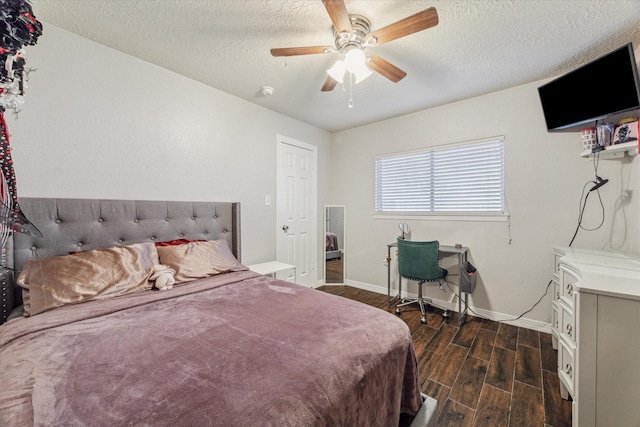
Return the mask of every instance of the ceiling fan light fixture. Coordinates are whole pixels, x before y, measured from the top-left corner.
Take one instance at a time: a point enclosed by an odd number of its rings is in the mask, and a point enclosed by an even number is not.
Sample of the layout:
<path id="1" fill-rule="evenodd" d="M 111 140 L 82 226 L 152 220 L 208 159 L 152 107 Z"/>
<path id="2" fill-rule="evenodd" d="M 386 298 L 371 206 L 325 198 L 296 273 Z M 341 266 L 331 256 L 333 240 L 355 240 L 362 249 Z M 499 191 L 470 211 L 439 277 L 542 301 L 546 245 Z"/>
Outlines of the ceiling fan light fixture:
<path id="1" fill-rule="evenodd" d="M 352 73 L 354 73 L 358 70 L 364 65 L 366 60 L 364 52 L 360 49 L 356 48 L 352 48 L 345 55 L 345 59 L 344 59 L 346 70 Z"/>
<path id="2" fill-rule="evenodd" d="M 356 84 L 362 81 L 371 75 L 372 71 L 366 66 L 367 59 L 362 49 L 357 48 L 353 48 L 346 53 L 344 61 L 345 65 L 347 71 L 354 75 Z"/>
<path id="3" fill-rule="evenodd" d="M 328 71 L 327 69 L 327 74 L 339 83 L 343 83 L 346 70 L 345 64 L 342 60 L 338 60 Z"/>
<path id="4" fill-rule="evenodd" d="M 355 83 L 357 84 L 362 81 L 369 77 L 372 73 L 372 71 L 364 64 L 363 64 L 354 71 L 352 73 L 355 77 Z"/>

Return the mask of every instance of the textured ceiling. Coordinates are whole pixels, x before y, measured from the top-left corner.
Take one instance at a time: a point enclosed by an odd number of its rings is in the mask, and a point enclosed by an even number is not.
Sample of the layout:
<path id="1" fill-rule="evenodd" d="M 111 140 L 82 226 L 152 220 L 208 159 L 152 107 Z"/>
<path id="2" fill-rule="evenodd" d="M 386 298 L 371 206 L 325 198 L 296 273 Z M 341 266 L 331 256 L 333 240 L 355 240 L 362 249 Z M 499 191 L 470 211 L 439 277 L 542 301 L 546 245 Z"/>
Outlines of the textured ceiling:
<path id="1" fill-rule="evenodd" d="M 629 42 L 640 44 L 640 1 L 596 0 L 429 1 L 345 0 L 348 13 L 366 15 L 375 30 L 432 6 L 438 10 L 439 23 L 436 27 L 368 49 L 407 72 L 407 77 L 396 84 L 376 73 L 353 88 L 354 109 L 348 108 L 349 88 L 343 91 L 340 84 L 333 92 L 320 92 L 327 70 L 339 57 L 338 53 L 278 58 L 270 56 L 269 48 L 333 45 L 331 22 L 321 0 L 283 1 L 249 0 L 31 0 L 34 14 L 44 25 L 43 37 L 47 37 L 46 26 L 51 24 L 270 109 L 330 131 L 338 131 L 527 83 L 563 73 Z M 273 96 L 262 96 L 260 88 L 266 85 L 275 88 Z"/>

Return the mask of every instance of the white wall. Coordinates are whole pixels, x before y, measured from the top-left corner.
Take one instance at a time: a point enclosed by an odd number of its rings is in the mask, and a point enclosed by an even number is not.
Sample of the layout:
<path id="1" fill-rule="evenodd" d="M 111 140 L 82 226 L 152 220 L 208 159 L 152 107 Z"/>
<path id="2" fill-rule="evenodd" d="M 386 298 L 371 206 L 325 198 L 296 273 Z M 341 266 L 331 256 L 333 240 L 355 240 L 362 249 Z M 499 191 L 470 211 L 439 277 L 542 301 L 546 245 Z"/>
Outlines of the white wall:
<path id="1" fill-rule="evenodd" d="M 499 135 L 506 136 L 506 182 L 513 243 L 509 246 L 507 223 L 431 221 L 409 221 L 414 239 L 434 238 L 446 243 L 459 242 L 471 247 L 471 261 L 479 268 L 481 281 L 472 297 L 472 308 L 514 316 L 528 309 L 542 294 L 550 278 L 552 263 L 551 245 L 567 245 L 575 229 L 581 189 L 593 176 L 593 163 L 578 156 L 581 146 L 578 134 L 547 134 L 536 94 L 537 83 L 365 126 L 333 135 L 46 24 L 46 34 L 27 50 L 27 65 L 38 70 L 32 73 L 23 110 L 17 120 L 7 113 L 20 196 L 240 201 L 242 205 L 243 263 L 263 262 L 275 257 L 275 205 L 264 206 L 264 195 L 276 195 L 276 134 L 280 134 L 318 146 L 318 189 L 319 271 L 323 264 L 323 206 L 330 203 L 347 205 L 347 278 L 355 285 L 369 285 L 386 293 L 386 270 L 382 263 L 387 246 L 399 233 L 396 220 L 373 220 L 373 165 L 375 155 Z M 625 191 L 640 188 L 639 160 L 600 161 L 599 175 L 611 181 L 602 190 L 606 216 L 604 226 L 596 232 L 580 232 L 574 246 L 640 251 L 640 195 L 625 198 Z M 550 321 L 549 296 L 526 317 L 534 323 Z M 600 212 L 596 196 L 591 196 L 584 225 L 593 227 Z M 444 297 L 440 291 L 429 291 L 435 299 Z"/>
<path id="2" fill-rule="evenodd" d="M 347 282 L 369 288 L 376 287 L 386 293 L 387 277 L 383 259 L 386 254 L 386 245 L 399 235 L 398 222 L 409 222 L 413 240 L 438 240 L 443 244 L 460 243 L 470 248 L 471 262 L 479 269 L 480 279 L 470 305 L 476 312 L 502 319 L 516 316 L 529 309 L 544 293 L 553 269 L 552 245 L 568 245 L 577 224 L 579 202 L 583 185 L 594 178 L 593 162 L 579 157 L 582 150 L 579 133 L 553 134 L 547 133 L 537 93 L 538 82 L 349 130 L 335 134 L 331 156 L 331 203 L 347 205 Z M 508 244 L 509 229 L 506 222 L 478 222 L 386 219 L 373 219 L 374 201 L 374 160 L 376 155 L 483 138 L 505 135 L 505 164 L 506 196 L 511 219 L 512 244 Z M 625 205 L 616 202 L 624 190 L 640 188 L 637 156 L 634 161 L 600 161 L 598 175 L 611 181 L 601 190 L 606 215 L 603 228 L 592 232 L 580 231 L 573 247 L 637 249 L 640 242 L 638 195 Z M 550 320 L 550 291 L 540 304 L 523 318 L 533 327 L 544 327 Z M 598 224 L 601 213 L 596 193 L 590 197 L 583 225 L 590 227 Z M 446 301 L 449 294 L 428 286 L 427 296 Z"/>
<path id="3" fill-rule="evenodd" d="M 31 74 L 24 107 L 17 120 L 9 111 L 6 115 L 13 149 L 19 196 L 124 199 L 240 201 L 242 208 L 242 261 L 247 264 L 271 260 L 275 256 L 276 188 L 276 138 L 279 134 L 318 146 L 319 167 L 318 218 L 323 218 L 322 209 L 328 196 L 328 151 L 331 135 L 319 129 L 227 94 L 47 24 L 46 31 L 35 46 L 27 47 L 27 66 L 38 70 Z M 274 202 L 271 206 L 264 206 L 265 195 L 272 195 Z M 322 254 L 324 238 L 319 240 L 318 253 Z M 321 271 L 322 261 L 319 254 L 318 266 Z"/>

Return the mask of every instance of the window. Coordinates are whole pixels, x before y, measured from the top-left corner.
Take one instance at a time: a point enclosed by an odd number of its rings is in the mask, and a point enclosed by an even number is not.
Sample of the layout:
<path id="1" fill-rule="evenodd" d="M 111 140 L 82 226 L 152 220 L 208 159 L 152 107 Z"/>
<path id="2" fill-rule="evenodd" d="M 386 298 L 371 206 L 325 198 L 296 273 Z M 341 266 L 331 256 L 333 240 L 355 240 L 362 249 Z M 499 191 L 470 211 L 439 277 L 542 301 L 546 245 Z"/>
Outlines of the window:
<path id="1" fill-rule="evenodd" d="M 504 212 L 504 141 L 502 137 L 450 147 L 378 156 L 375 163 L 375 213 L 432 214 L 500 214 Z"/>

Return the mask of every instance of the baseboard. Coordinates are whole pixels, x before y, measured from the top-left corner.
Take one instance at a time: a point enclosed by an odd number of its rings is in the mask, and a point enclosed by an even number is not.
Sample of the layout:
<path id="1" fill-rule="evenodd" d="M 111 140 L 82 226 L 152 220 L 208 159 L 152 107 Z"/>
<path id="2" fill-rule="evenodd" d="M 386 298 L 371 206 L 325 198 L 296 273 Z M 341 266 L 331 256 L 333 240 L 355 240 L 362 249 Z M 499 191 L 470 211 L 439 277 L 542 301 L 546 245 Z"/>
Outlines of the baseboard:
<path id="1" fill-rule="evenodd" d="M 319 279 L 321 280 L 318 280 L 315 287 L 317 288 L 323 286 L 343 286 L 347 283 L 326 283 L 325 284 L 324 279 Z"/>
<path id="2" fill-rule="evenodd" d="M 483 309 L 474 307 L 470 305 L 469 309 L 474 311 L 469 314 L 495 321 L 501 322 L 516 326 L 547 333 L 551 333 L 551 327 L 550 323 L 543 322 L 525 318 L 515 320 L 514 316 L 506 314 Z M 345 285 L 385 295 L 387 295 L 387 288 L 353 280 L 346 280 Z M 433 304 L 441 308 L 456 312 L 458 311 L 458 304 L 456 300 L 450 304 L 447 300 L 432 298 Z M 414 298 L 418 295 L 404 292 L 400 295 L 404 298 Z"/>

